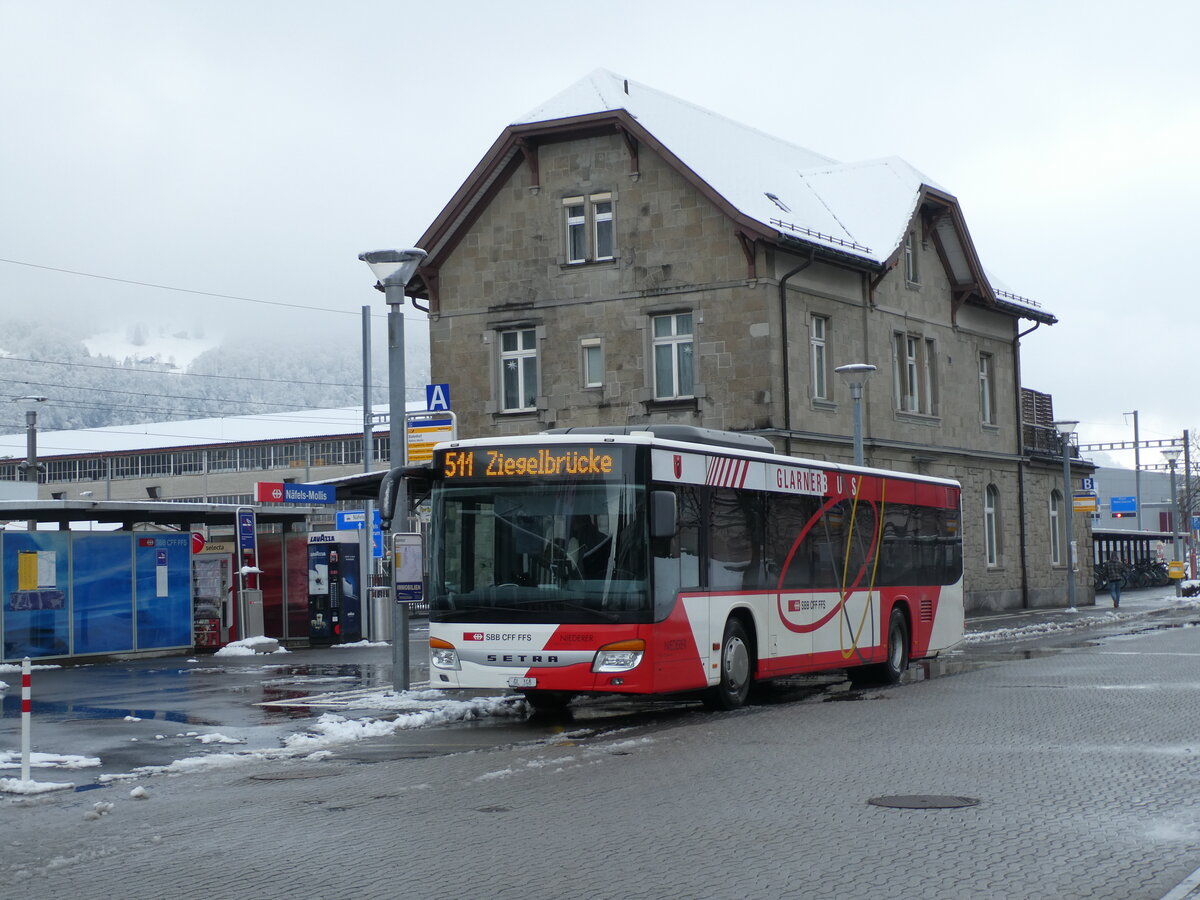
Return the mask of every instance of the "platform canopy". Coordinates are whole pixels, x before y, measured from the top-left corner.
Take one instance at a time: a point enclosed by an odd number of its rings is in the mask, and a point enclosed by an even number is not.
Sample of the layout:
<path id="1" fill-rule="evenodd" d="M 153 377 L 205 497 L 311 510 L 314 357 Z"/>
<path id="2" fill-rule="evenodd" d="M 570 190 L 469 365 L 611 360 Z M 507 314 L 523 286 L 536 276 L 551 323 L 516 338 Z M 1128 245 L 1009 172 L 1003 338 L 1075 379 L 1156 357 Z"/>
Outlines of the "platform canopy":
<path id="1" fill-rule="evenodd" d="M 229 504 L 118 501 L 65 500 L 0 500 L 0 522 L 22 522 L 57 523 L 60 529 L 69 530 L 71 522 L 92 522 L 119 525 L 126 530 L 133 530 L 137 526 L 165 526 L 183 530 L 199 525 L 235 527 L 239 506 Z M 308 516 L 323 511 L 312 507 L 280 508 L 253 507 L 258 523 L 290 525 L 305 522 Z"/>

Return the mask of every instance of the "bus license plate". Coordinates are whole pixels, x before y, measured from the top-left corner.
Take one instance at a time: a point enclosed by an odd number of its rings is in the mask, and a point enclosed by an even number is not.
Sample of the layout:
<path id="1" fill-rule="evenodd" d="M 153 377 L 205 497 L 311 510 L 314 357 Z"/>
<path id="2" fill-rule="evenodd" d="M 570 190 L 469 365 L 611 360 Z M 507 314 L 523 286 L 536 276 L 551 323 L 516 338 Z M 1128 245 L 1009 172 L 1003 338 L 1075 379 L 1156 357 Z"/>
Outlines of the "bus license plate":
<path id="1" fill-rule="evenodd" d="M 537 679 L 532 677 L 508 677 L 507 682 L 509 687 L 520 688 L 533 688 L 537 686 Z"/>

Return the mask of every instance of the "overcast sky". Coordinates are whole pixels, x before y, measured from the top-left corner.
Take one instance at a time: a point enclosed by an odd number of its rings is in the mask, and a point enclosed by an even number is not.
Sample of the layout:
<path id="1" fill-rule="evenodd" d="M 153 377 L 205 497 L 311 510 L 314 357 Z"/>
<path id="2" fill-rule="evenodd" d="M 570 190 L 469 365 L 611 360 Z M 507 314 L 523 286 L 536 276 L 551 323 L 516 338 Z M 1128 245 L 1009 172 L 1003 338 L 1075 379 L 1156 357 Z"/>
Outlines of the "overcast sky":
<path id="1" fill-rule="evenodd" d="M 205 320 L 224 330 L 344 335 L 347 352 L 357 353 L 361 305 L 383 306 L 358 252 L 414 243 L 506 125 L 599 66 L 844 162 L 899 155 L 958 197 L 984 265 L 1016 293 L 1040 302 L 1062 320 L 1023 340 L 1024 384 L 1053 395 L 1058 417 L 1079 419 L 1084 441 L 1132 439 L 1130 410 L 1139 409 L 1144 439 L 1200 429 L 1197 311 L 1190 265 L 1200 241 L 1200 66 L 1194 46 L 1200 27 L 1200 3 L 1056 2 L 709 2 L 612 1 L 573 8 L 558 1 L 446 3 L 183 0 L 0 0 L 0 259 L 0 280 L 0 305 L 56 316 L 98 313 L 116 322 L 153 313 L 184 325 Z M 310 312 L 58 273 L 32 265 L 339 312 Z"/>

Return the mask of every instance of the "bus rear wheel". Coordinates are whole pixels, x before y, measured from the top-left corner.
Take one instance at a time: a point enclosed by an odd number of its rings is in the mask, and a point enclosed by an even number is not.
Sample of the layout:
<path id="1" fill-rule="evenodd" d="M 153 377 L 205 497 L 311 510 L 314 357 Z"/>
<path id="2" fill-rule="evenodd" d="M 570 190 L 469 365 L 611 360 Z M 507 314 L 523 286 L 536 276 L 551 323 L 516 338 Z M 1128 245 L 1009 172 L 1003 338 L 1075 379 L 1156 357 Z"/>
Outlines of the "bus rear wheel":
<path id="1" fill-rule="evenodd" d="M 895 607 L 890 615 L 885 662 L 877 664 L 853 668 L 847 671 L 852 683 L 865 685 L 898 684 L 909 665 L 909 637 L 907 621 L 902 611 Z"/>
<path id="2" fill-rule="evenodd" d="M 738 619 L 730 618 L 726 624 L 721 646 L 719 683 L 706 694 L 705 703 L 712 708 L 728 710 L 736 709 L 745 705 L 751 688 L 753 665 L 753 656 L 745 629 Z"/>

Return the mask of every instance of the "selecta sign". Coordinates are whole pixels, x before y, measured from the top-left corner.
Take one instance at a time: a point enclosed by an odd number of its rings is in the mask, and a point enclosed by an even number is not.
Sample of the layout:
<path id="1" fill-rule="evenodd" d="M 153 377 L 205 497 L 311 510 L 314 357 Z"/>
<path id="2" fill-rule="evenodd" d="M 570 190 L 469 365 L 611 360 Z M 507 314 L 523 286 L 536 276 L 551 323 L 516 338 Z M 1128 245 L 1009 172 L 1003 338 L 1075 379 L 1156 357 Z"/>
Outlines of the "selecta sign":
<path id="1" fill-rule="evenodd" d="M 256 498 L 257 502 L 311 504 L 334 504 L 336 497 L 334 485 L 307 484 L 279 482 L 257 482 L 256 487 Z"/>

